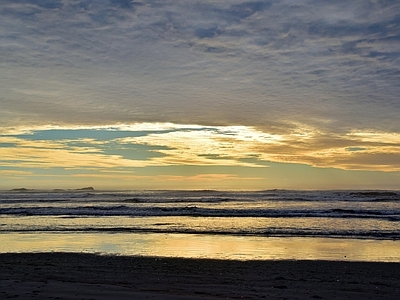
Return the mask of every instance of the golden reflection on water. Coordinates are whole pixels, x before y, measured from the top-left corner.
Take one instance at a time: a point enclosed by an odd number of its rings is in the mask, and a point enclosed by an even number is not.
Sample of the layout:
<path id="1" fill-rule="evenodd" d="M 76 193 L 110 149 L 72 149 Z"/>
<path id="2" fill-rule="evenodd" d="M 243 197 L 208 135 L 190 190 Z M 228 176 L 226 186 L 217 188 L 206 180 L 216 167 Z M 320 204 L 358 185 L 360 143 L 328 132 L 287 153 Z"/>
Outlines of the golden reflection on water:
<path id="1" fill-rule="evenodd" d="M 400 262 L 400 241 L 320 238 L 256 237 L 249 236 L 245 237 L 217 235 L 166 234 L 148 233 L 143 234 L 133 233 L 98 234 L 94 233 L 75 234 L 65 233 L 9 233 L 0 235 L 0 252 L 48 252 L 53 251 L 102 253 L 106 254 L 175 257 L 250 260 L 290 259 L 327 260 L 374 261 L 391 261 Z"/>

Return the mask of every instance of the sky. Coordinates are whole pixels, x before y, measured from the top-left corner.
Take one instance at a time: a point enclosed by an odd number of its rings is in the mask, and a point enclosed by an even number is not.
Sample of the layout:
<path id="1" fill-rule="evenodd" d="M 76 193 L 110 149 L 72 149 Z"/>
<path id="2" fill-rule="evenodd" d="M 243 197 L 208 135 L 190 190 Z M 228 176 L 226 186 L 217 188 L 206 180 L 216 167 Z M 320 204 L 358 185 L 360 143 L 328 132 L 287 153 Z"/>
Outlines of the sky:
<path id="1" fill-rule="evenodd" d="M 268 1 L 218 0 L 156 0 L 142 1 L 120 0 L 1 0 L 0 8 L 0 189 L 25 188 L 78 188 L 89 186 L 99 189 L 226 189 L 258 190 L 278 188 L 289 189 L 400 189 L 400 2 L 385 0 L 274 0 Z"/>

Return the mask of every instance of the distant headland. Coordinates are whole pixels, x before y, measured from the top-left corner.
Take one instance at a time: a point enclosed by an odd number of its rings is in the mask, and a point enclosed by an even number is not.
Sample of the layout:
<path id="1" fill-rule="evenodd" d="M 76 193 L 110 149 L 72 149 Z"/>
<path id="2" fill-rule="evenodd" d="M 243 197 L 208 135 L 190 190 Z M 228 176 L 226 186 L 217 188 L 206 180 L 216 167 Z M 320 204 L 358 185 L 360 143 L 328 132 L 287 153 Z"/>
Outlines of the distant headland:
<path id="1" fill-rule="evenodd" d="M 96 190 L 92 187 L 86 187 L 77 189 L 75 190 L 82 191 L 92 191 Z"/>

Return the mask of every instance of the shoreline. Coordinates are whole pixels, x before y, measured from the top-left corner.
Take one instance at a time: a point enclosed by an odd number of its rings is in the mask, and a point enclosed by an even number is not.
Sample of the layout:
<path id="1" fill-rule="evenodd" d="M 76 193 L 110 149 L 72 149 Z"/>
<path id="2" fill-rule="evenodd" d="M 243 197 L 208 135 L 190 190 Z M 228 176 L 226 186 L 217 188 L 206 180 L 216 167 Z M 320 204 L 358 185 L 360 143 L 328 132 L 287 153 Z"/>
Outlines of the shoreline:
<path id="1" fill-rule="evenodd" d="M 400 263 L 376 262 L 358 262 L 315 260 L 250 260 L 246 261 L 232 260 L 151 257 L 135 256 L 121 256 L 58 252 L 52 253 L 0 253 L 0 295 L 2 299 L 17 297 L 21 299 L 47 299 L 51 298 L 66 299 L 222 299 L 238 299 L 242 298 L 255 299 L 313 299 L 400 299 Z"/>

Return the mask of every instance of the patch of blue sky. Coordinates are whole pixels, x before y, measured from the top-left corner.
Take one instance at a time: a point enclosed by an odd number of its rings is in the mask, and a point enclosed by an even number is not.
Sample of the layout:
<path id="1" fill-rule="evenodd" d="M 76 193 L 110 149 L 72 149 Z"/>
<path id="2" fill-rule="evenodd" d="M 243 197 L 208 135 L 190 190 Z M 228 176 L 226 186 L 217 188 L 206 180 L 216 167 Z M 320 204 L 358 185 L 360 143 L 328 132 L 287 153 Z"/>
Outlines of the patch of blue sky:
<path id="1" fill-rule="evenodd" d="M 10 160 L 6 159 L 8 160 L 1 159 L 1 156 L 0 158 L 0 164 L 2 164 L 4 162 L 10 165 L 13 164 L 17 165 L 18 164 L 29 161 L 28 159 L 20 160 Z M 0 169 L 3 169 L 3 166 L 1 166 Z M 20 168 L 23 169 L 25 170 L 25 168 Z"/>
<path id="2" fill-rule="evenodd" d="M 349 147 L 344 150 L 352 152 L 358 151 L 362 151 L 367 150 L 367 148 L 361 147 Z"/>
<path id="3" fill-rule="evenodd" d="M 114 140 L 105 143 L 95 144 L 88 143 L 83 140 L 70 140 L 65 144 L 65 148 L 73 152 L 80 153 L 79 148 L 86 148 L 85 154 L 97 154 L 100 152 L 105 155 L 118 155 L 126 159 L 137 160 L 146 160 L 157 157 L 162 157 L 166 155 L 161 153 L 157 150 L 171 150 L 171 148 L 165 146 L 161 146 L 138 144 L 129 144 L 127 143 L 121 144 Z M 89 151 L 89 149 L 93 149 L 93 151 Z"/>
<path id="4" fill-rule="evenodd" d="M 16 144 L 12 143 L 0 143 L 0 148 L 11 148 L 16 147 Z"/>
<path id="5" fill-rule="evenodd" d="M 31 140 L 77 140 L 85 138 L 89 139 L 93 139 L 101 141 L 113 140 L 114 139 L 132 137 L 138 137 L 145 136 L 151 133 L 156 133 L 153 131 L 126 131 L 108 130 L 86 129 L 79 129 L 75 130 L 71 129 L 63 130 L 54 129 L 50 130 L 45 130 L 35 131 L 31 134 L 26 134 L 16 135 L 15 137 Z"/>
<path id="6" fill-rule="evenodd" d="M 179 131 L 202 131 L 206 130 L 219 131 L 219 128 L 209 127 L 202 127 L 196 128 L 189 126 L 175 129 L 155 130 L 121 130 L 111 127 L 107 129 L 54 129 L 33 131 L 32 133 L 26 134 L 13 135 L 11 136 L 29 140 L 68 140 L 91 139 L 102 141 L 107 141 L 124 138 L 146 136 L 150 134 L 163 134 Z"/>
<path id="7" fill-rule="evenodd" d="M 5 165 L 0 165 L 0 170 L 15 171 L 19 171 L 23 170 L 24 171 L 29 171 L 28 168 L 24 167 L 14 166 L 10 165 L 4 166 Z M 2 161 L 0 158 L 0 162 Z"/>

